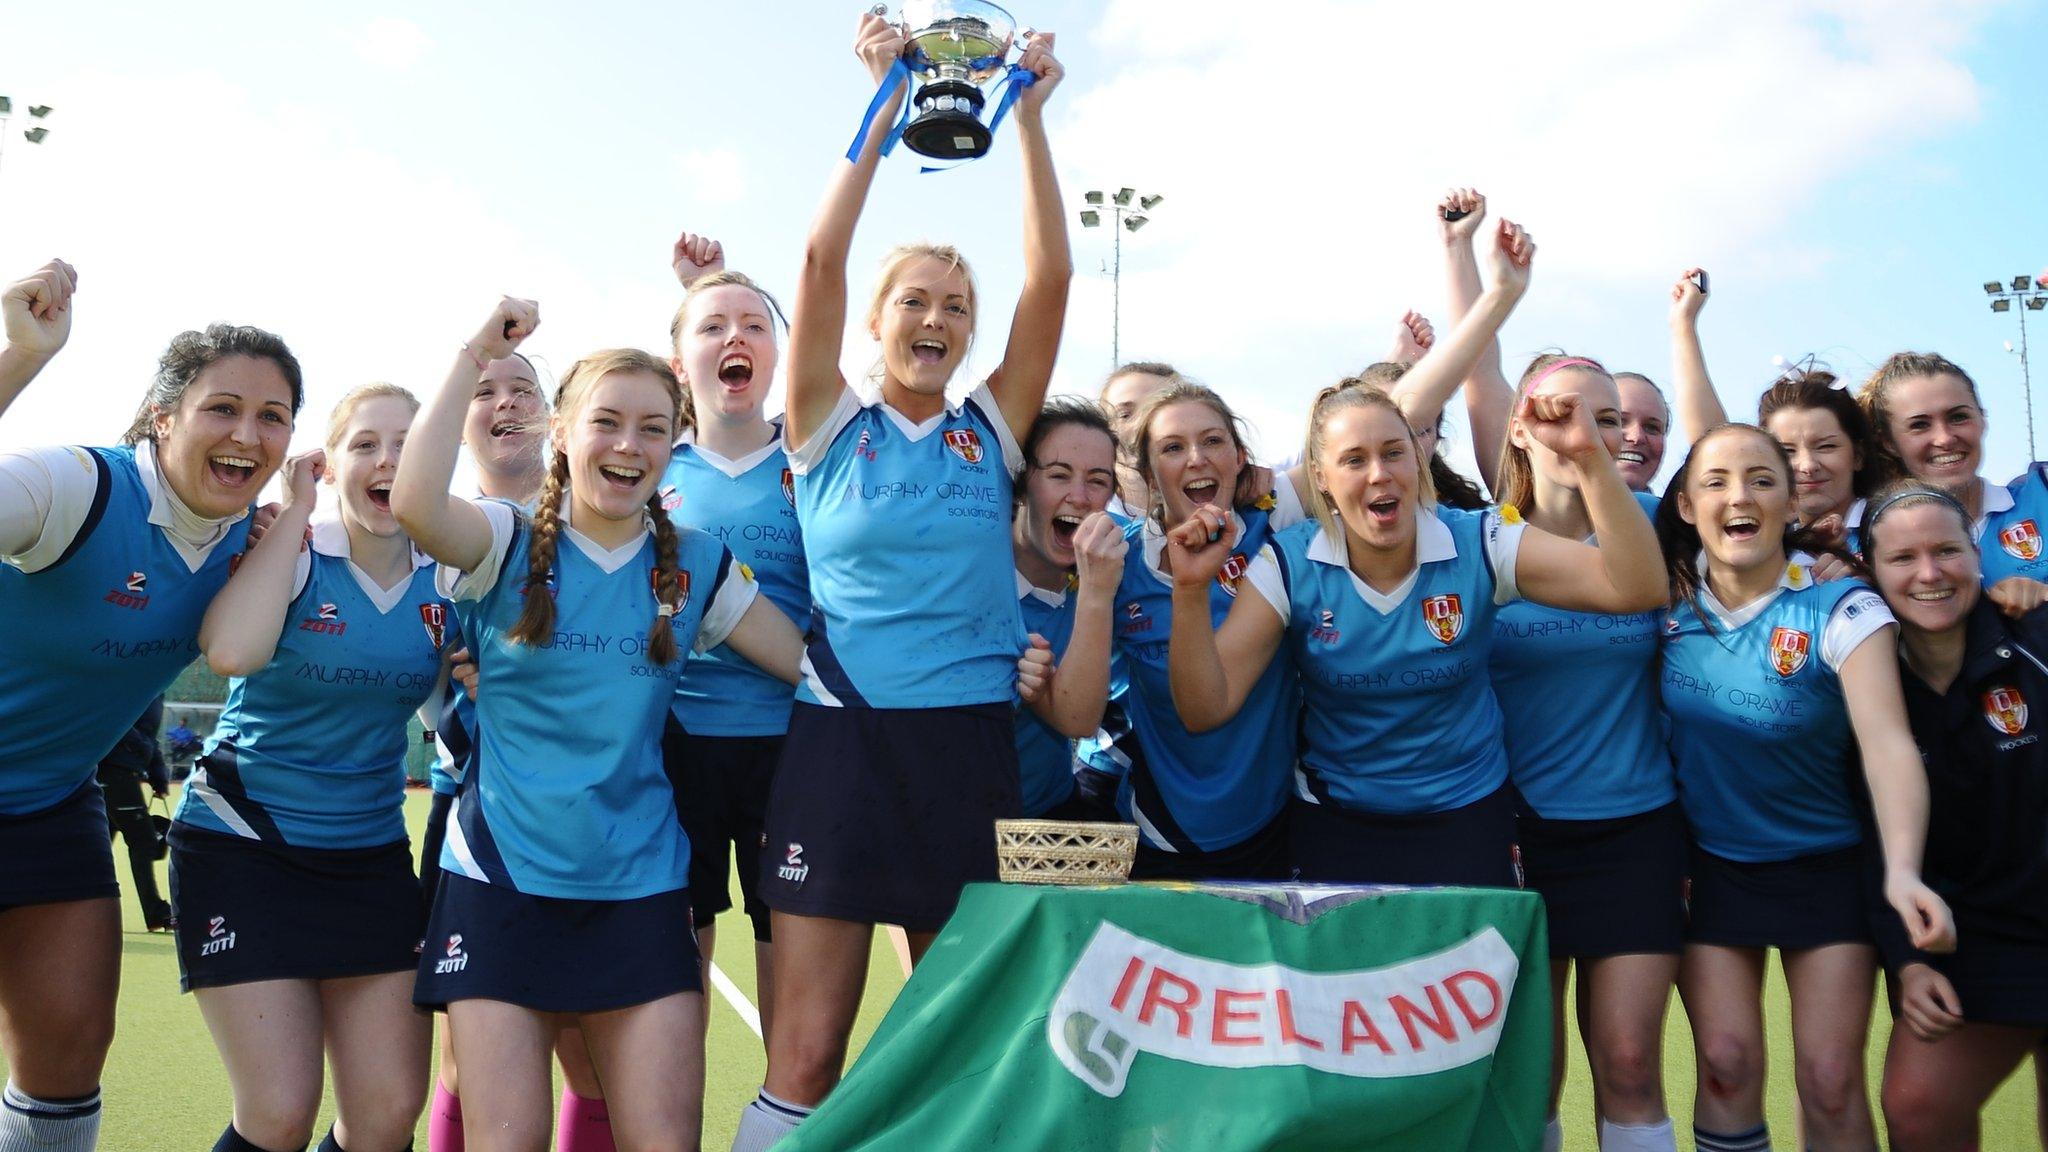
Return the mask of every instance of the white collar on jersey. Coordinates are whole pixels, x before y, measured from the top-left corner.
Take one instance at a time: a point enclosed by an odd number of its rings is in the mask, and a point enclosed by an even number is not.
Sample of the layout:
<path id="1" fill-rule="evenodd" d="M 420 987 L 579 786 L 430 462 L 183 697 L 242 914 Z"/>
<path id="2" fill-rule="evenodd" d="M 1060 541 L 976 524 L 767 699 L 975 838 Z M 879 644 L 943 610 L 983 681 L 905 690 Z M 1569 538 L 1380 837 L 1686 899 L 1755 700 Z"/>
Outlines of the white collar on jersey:
<path id="1" fill-rule="evenodd" d="M 695 442 L 694 429 L 686 429 L 674 446 L 678 449 L 686 447 L 729 478 L 736 478 L 750 471 L 772 455 L 781 453 L 784 447 L 780 424 L 774 426 L 774 434 L 767 444 L 737 459 L 730 459 Z"/>
<path id="2" fill-rule="evenodd" d="M 1319 528 L 1306 551 L 1307 559 L 1344 569 L 1354 588 L 1367 604 L 1382 615 L 1389 615 L 1407 599 L 1416 584 L 1422 565 L 1457 559 L 1456 540 L 1448 527 L 1430 508 L 1424 508 L 1418 513 L 1416 548 L 1417 564 L 1391 593 L 1380 593 L 1349 569 L 1347 544 L 1341 532 L 1335 536 Z"/>
<path id="3" fill-rule="evenodd" d="M 313 521 L 310 525 L 311 538 L 310 549 L 320 554 L 345 560 L 348 571 L 360 589 L 380 613 L 387 613 L 404 598 L 411 584 L 411 578 L 403 579 L 386 589 L 353 561 L 346 525 L 337 517 Z M 310 573 L 310 559 L 303 550 L 299 557 L 294 594 L 301 592 Z M 436 563 L 415 547 L 411 550 L 414 572 Z"/>
<path id="4" fill-rule="evenodd" d="M 147 519 L 150 524 L 164 530 L 168 538 L 193 572 L 202 566 L 213 545 L 220 542 L 232 526 L 250 513 L 246 508 L 222 519 L 208 519 L 192 511 L 163 477 L 153 441 L 145 439 L 136 444 L 135 451 L 140 481 L 149 499 L 150 509 Z"/>
<path id="5" fill-rule="evenodd" d="M 1719 626 L 1730 630 L 1741 627 L 1757 617 L 1785 591 L 1797 591 L 1813 586 L 1815 582 L 1811 574 L 1815 559 L 1811 554 L 1798 551 L 1791 553 L 1776 589 L 1735 610 L 1729 610 L 1715 596 L 1707 582 L 1708 559 L 1703 550 L 1697 559 L 1697 568 L 1701 575 L 1701 583 L 1698 594 L 1699 603 L 1713 614 Z"/>
<path id="6" fill-rule="evenodd" d="M 565 516 L 561 524 L 561 535 L 571 543 L 606 574 L 616 572 L 637 555 L 648 535 L 655 531 L 651 516 L 643 514 L 642 531 L 617 549 L 607 549 L 571 526 Z"/>
<path id="7" fill-rule="evenodd" d="M 1144 520 L 1141 542 L 1145 561 L 1149 569 L 1164 576 L 1165 572 L 1163 565 L 1165 542 L 1165 530 L 1160 527 L 1156 519 L 1148 515 Z M 1241 539 L 1244 529 L 1243 520 L 1233 509 L 1229 514 L 1229 522 L 1234 541 Z"/>
<path id="8" fill-rule="evenodd" d="M 888 418 L 907 439 L 913 442 L 921 441 L 935 430 L 947 418 L 958 415 L 964 408 L 965 398 L 946 397 L 942 410 L 921 422 L 915 422 L 878 396 L 868 406 L 876 407 Z"/>
<path id="9" fill-rule="evenodd" d="M 1053 608 L 1058 609 L 1064 606 L 1067 597 L 1066 590 L 1050 590 L 1041 588 L 1032 583 L 1021 571 L 1016 571 L 1017 598 L 1021 601 L 1027 598 L 1034 598 Z"/>

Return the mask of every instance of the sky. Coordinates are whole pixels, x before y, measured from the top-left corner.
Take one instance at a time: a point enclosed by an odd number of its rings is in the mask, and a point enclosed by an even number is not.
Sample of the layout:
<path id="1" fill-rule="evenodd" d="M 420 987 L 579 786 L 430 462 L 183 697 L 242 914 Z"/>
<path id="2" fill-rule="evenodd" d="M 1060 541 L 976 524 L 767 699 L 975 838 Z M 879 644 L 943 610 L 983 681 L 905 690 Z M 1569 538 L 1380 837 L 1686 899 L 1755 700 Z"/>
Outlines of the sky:
<path id="1" fill-rule="evenodd" d="M 1168 361 L 1229 397 L 1269 458 L 1296 452 L 1315 390 L 1380 357 L 1404 308 L 1447 320 L 1433 205 L 1445 187 L 1471 184 L 1538 239 L 1533 286 L 1501 337 L 1511 376 L 1539 349 L 1561 348 L 1669 382 L 1668 287 L 1689 264 L 1710 269 L 1713 291 L 1701 325 L 1710 368 L 1730 413 L 1749 414 L 1778 357 L 1815 355 L 1855 382 L 1896 349 L 1939 350 L 1975 375 L 1991 417 L 1986 472 L 2003 480 L 2029 460 L 2015 315 L 1990 313 L 1980 284 L 2048 268 L 2048 4 L 1871 0 L 1430 4 L 1296 0 L 1279 20 L 1221 0 L 1016 1 L 1020 23 L 1055 32 L 1067 76 L 1046 114 L 1070 217 L 1087 188 L 1164 194 L 1145 231 L 1123 237 L 1121 357 Z M 111 441 L 127 425 L 163 347 L 176 331 L 224 320 L 282 334 L 305 364 L 309 392 L 296 443 L 317 444 L 328 408 L 351 385 L 387 379 L 429 394 L 501 293 L 540 300 L 543 324 L 526 348 L 555 372 L 599 346 L 664 347 L 678 294 L 667 251 L 680 230 L 721 237 L 732 264 L 788 298 L 812 212 L 873 91 L 850 46 L 860 5 L 685 3 L 300 4 L 17 3 L 0 15 L 0 88 L 17 106 L 0 164 L 0 274 L 12 278 L 60 255 L 81 271 L 72 343 L 0 421 L 0 446 Z M 956 243 L 974 264 L 983 299 L 971 379 L 994 368 L 1021 273 L 1021 184 L 1014 131 L 1006 127 L 989 158 L 926 176 L 906 152 L 885 161 L 852 253 L 856 316 L 886 247 L 916 238 Z M 1054 390 L 1095 393 L 1112 363 L 1110 234 L 1072 227 L 1076 275 Z M 844 366 L 858 376 L 875 357 L 865 330 L 849 329 Z M 42 145 L 21 139 L 26 104 L 52 105 Z M 2048 353 L 2038 429 L 2048 444 Z M 2048 348 L 2048 311 L 2031 333 Z"/>

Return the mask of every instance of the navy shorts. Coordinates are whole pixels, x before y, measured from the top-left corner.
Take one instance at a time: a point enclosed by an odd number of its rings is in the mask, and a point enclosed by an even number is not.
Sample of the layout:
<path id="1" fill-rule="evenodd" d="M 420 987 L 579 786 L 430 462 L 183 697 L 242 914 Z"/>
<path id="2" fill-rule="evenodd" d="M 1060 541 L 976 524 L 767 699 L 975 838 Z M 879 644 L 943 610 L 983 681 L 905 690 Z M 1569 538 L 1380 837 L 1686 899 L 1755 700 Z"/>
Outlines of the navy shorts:
<path id="1" fill-rule="evenodd" d="M 1441 812 L 1409 815 L 1372 814 L 1293 797 L 1288 804 L 1296 877 L 1305 882 L 1351 884 L 1424 885 L 1514 888 L 1521 887 L 1515 859 L 1515 802 L 1513 788 L 1506 785 L 1470 804 Z"/>
<path id="2" fill-rule="evenodd" d="M 1518 845 L 1525 886 L 1543 896 L 1548 924 L 1549 952 L 1552 959 L 1588 959 L 1627 954 L 1676 954 L 1682 951 L 1685 935 L 1684 884 L 1689 837 L 1680 806 L 1675 802 L 1645 813 L 1608 819 L 1580 820 L 1546 819 L 1526 810 L 1518 816 Z"/>
<path id="3" fill-rule="evenodd" d="M 1799 950 L 1843 943 L 1872 943 L 1861 875 L 1860 846 L 1773 862 L 1745 863 L 1728 860 L 1693 845 L 1689 855 L 1687 942 L 1734 947 Z"/>
<path id="4" fill-rule="evenodd" d="M 170 895 L 178 920 L 175 936 L 183 991 L 267 980 L 336 979 L 410 970 L 415 965 L 424 911 L 407 841 L 359 849 L 319 849 L 273 844 L 173 823 L 170 835 Z"/>
<path id="5" fill-rule="evenodd" d="M 108 820 L 100 786 L 90 773 L 78 788 L 58 803 L 37 812 L 19 815 L 0 815 L 0 911 L 22 906 L 119 897 Z"/>
<path id="6" fill-rule="evenodd" d="M 438 888 L 441 852 L 445 842 L 448 822 L 455 795 L 434 792 L 431 799 L 429 813 L 425 826 L 418 863 L 419 883 L 424 899 L 429 902 Z"/>
<path id="7" fill-rule="evenodd" d="M 585 900 L 534 896 L 443 871 L 418 962 L 414 999 L 417 1006 L 443 1011 L 450 1002 L 473 999 L 499 1001 L 542 1012 L 591 1013 L 626 1008 L 682 992 L 703 991 L 686 889 L 629 900 Z"/>
<path id="8" fill-rule="evenodd" d="M 951 916 L 966 883 L 997 879 L 994 821 L 1018 814 L 1021 800 L 1011 708 L 1002 704 L 940 709 L 894 710 L 826 707 L 796 702 L 782 760 L 776 772 L 767 817 L 761 892 L 774 911 L 858 922 L 896 924 L 913 931 L 936 931 Z"/>
<path id="9" fill-rule="evenodd" d="M 690 897 L 696 927 L 702 930 L 732 906 L 729 879 L 735 854 L 739 860 L 738 874 L 745 914 L 751 919 L 756 941 L 770 941 L 769 910 L 759 897 L 764 821 L 774 774 L 784 746 L 783 736 L 694 736 L 671 716 L 665 727 L 662 745 L 664 767 L 675 794 L 678 817 L 690 841 Z"/>
<path id="10" fill-rule="evenodd" d="M 1292 869 L 1289 847 L 1289 821 L 1285 812 L 1239 844 L 1206 852 L 1170 851 L 1158 848 L 1139 838 L 1131 876 L 1134 881 L 1176 880 L 1221 880 L 1234 881 L 1287 880 Z"/>

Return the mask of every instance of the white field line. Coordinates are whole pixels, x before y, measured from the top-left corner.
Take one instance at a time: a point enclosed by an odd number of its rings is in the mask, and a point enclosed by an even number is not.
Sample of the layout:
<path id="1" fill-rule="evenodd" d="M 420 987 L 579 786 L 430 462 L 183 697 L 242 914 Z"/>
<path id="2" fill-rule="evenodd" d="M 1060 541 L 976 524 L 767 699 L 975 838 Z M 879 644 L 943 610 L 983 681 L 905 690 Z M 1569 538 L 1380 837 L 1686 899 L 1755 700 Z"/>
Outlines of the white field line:
<path id="1" fill-rule="evenodd" d="M 762 1026 L 759 1012 L 742 991 L 716 964 L 708 965 L 711 983 L 758 1038 L 762 1036 Z"/>

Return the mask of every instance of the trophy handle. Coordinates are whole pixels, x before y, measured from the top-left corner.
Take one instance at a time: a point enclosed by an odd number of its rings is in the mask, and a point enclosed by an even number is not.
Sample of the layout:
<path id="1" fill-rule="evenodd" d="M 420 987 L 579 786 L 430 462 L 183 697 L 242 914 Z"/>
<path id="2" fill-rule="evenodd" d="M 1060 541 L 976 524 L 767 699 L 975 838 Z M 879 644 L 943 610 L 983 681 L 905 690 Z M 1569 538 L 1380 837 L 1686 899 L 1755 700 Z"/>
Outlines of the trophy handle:
<path id="1" fill-rule="evenodd" d="M 886 3 L 876 3 L 869 8 L 869 13 L 876 16 L 886 17 L 888 13 L 888 7 Z"/>

